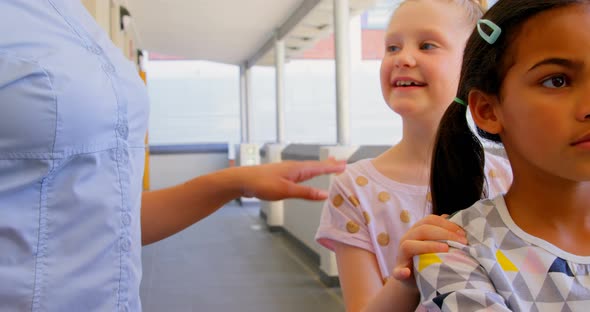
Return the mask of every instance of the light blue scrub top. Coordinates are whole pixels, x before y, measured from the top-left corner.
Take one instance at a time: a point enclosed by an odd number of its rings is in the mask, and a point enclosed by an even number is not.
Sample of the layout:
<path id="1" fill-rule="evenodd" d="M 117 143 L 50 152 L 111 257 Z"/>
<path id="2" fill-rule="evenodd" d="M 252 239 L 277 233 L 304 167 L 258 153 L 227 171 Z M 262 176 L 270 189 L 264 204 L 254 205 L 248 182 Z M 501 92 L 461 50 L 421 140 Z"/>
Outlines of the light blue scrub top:
<path id="1" fill-rule="evenodd" d="M 141 276 L 141 253 L 140 210 L 148 105 L 147 93 L 134 65 L 126 59 L 89 15 L 79 0 L 8 0 L 0 3 L 0 311 L 140 311 L 139 288 Z"/>

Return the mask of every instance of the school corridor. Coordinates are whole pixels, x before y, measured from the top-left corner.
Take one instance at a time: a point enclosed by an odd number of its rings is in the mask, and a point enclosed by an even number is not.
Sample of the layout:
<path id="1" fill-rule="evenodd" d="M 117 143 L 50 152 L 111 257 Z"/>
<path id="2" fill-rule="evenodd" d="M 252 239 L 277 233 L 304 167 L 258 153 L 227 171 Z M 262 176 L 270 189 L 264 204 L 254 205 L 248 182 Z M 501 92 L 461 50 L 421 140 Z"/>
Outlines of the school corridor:
<path id="1" fill-rule="evenodd" d="M 262 312 L 278 311 L 283 312 L 329 312 L 344 311 L 340 288 L 326 288 L 320 281 L 317 273 L 318 267 L 313 258 L 303 252 L 294 241 L 281 232 L 269 232 L 259 214 L 259 203 L 248 203 L 242 206 L 233 201 L 208 218 L 174 236 L 143 248 L 143 278 L 141 288 L 142 305 L 145 312 L 221 311 Z"/>

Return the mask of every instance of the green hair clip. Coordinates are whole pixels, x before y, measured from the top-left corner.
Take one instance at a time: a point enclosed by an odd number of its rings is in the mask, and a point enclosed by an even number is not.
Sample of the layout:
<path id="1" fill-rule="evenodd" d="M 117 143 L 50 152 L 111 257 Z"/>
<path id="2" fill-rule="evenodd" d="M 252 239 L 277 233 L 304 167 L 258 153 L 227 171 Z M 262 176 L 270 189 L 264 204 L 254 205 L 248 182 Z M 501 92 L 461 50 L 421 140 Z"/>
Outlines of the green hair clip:
<path id="1" fill-rule="evenodd" d="M 480 19 L 477 23 L 477 29 L 479 34 L 482 38 L 483 39 L 490 44 L 494 44 L 500 35 L 502 31 L 501 28 L 491 21 L 486 19 Z M 492 33 L 488 35 L 488 34 L 483 31 L 480 24 L 484 24 L 492 29 Z"/>
<path id="2" fill-rule="evenodd" d="M 457 97 L 455 97 L 454 100 L 454 102 L 456 102 L 462 105 L 467 106 L 467 105 L 464 101 Z"/>

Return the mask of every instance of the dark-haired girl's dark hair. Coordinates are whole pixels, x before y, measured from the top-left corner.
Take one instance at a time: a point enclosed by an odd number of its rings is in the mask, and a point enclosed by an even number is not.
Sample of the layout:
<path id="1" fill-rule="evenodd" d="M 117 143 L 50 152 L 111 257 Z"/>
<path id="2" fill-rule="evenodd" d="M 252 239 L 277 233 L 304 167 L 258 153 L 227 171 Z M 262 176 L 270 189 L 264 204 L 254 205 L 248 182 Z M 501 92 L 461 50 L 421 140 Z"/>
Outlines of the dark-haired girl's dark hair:
<path id="1" fill-rule="evenodd" d="M 484 151 L 481 143 L 471 130 L 466 119 L 467 107 L 453 102 L 443 116 L 436 136 L 431 169 L 431 191 L 434 214 L 450 214 L 470 206 L 481 198 L 487 197 L 487 192 L 484 188 L 485 179 L 484 168 Z M 467 42 L 464 54 L 460 80 L 456 97 L 466 102 L 470 91 L 476 89 L 488 94 L 499 96 L 501 85 L 512 61 L 509 56 L 511 52 L 510 47 L 526 20 L 543 11 L 574 4 L 590 3 L 588 0 L 499 0 L 482 18 L 491 21 L 501 28 L 501 35 L 493 45 L 483 40 L 475 28 Z M 478 128 L 478 133 L 484 138 L 500 143 L 500 136 L 488 133 Z M 482 29 L 488 33 L 492 31 L 483 24 Z"/>

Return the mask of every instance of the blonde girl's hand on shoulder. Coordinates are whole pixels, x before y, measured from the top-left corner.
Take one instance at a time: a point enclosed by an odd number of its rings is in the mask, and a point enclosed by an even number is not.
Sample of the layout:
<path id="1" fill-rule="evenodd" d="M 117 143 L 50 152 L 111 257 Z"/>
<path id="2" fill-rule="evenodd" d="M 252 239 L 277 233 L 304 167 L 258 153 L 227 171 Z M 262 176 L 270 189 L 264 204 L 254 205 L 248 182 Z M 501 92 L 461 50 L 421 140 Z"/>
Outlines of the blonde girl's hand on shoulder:
<path id="1" fill-rule="evenodd" d="M 384 280 L 381 275 L 375 255 L 369 251 L 359 248 L 341 243 L 336 243 L 335 249 L 338 265 L 340 283 L 346 308 L 346 312 L 399 312 L 414 311 L 419 302 L 419 294 L 416 287 L 406 287 L 403 283 L 393 279 Z"/>
<path id="2" fill-rule="evenodd" d="M 413 225 L 402 237 L 400 241 L 398 256 L 396 260 L 396 265 L 392 273 L 392 276 L 409 287 L 417 287 L 413 275 L 413 257 L 417 255 L 430 253 L 447 252 L 450 247 L 442 241 L 450 240 L 464 244 L 468 244 L 463 229 L 456 224 L 448 220 L 446 215 L 441 216 L 435 215 L 428 215 Z"/>

